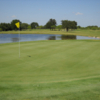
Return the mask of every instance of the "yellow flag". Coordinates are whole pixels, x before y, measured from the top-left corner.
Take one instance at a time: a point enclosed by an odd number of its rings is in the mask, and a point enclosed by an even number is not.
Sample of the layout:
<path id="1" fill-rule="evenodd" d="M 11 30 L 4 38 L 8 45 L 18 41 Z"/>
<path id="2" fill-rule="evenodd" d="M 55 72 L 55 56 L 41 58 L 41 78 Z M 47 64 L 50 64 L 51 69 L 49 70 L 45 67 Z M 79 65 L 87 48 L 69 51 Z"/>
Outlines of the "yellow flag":
<path id="1" fill-rule="evenodd" d="M 20 23 L 18 22 L 14 24 L 17 26 L 15 27 L 19 28 L 20 27 Z"/>

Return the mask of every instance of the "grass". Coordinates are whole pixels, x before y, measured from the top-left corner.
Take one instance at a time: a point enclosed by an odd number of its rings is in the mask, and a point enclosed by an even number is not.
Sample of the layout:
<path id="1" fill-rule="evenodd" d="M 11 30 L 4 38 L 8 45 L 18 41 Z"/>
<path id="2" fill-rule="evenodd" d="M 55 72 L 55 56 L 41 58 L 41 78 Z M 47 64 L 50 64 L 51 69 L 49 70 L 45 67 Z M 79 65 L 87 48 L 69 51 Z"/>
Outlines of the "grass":
<path id="1" fill-rule="evenodd" d="M 35 29 L 31 30 L 30 31 L 28 30 L 24 31 L 20 31 L 21 34 L 57 34 L 70 35 L 75 35 L 86 36 L 90 36 L 95 37 L 93 36 L 97 37 L 100 37 L 100 30 L 84 30 L 78 29 L 73 31 L 69 30 L 69 32 L 63 31 L 65 30 L 59 31 L 51 31 L 48 29 Z M 2 31 L 4 32 L 0 32 L 1 33 L 6 33 L 9 34 L 7 33 L 17 34 L 20 32 L 16 31 Z"/>
<path id="2" fill-rule="evenodd" d="M 0 44 L 0 100 L 100 100 L 100 55 L 99 57 L 100 51 L 100 41 L 98 40 L 66 40 L 68 41 L 62 40 L 53 40 L 48 40 L 44 41 L 25 42 L 21 42 L 21 56 L 19 59 L 18 48 L 18 43 L 14 43 Z"/>

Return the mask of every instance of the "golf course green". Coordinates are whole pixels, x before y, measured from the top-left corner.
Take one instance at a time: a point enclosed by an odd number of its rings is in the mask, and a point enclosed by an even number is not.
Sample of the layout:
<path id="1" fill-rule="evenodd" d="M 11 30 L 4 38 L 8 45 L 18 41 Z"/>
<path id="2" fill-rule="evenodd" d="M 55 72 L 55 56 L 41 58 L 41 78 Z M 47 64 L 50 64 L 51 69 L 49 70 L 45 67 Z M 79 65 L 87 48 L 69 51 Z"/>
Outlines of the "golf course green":
<path id="1" fill-rule="evenodd" d="M 19 44 L 17 43 L 12 43 L 0 44 L 0 100 L 100 100 L 100 40 L 47 40 L 43 41 L 23 42 L 22 41 L 20 45 L 21 55 L 19 59 Z"/>

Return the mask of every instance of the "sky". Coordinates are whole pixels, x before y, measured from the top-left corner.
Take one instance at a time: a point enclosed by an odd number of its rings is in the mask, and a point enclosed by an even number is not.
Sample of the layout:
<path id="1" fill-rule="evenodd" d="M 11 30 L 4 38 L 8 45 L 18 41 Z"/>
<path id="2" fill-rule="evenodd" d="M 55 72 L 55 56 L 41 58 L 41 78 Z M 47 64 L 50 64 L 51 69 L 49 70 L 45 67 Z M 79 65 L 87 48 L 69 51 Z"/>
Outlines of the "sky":
<path id="1" fill-rule="evenodd" d="M 19 19 L 22 23 L 26 23 L 31 24 L 33 22 L 38 22 L 39 25 L 45 25 L 51 18 L 56 20 L 58 26 L 59 25 L 61 24 L 61 20 L 67 20 L 76 21 L 79 26 L 85 27 L 91 25 L 96 25 L 100 27 L 100 0 L 0 0 L 0 23 L 9 23 L 13 20 L 15 19 Z"/>

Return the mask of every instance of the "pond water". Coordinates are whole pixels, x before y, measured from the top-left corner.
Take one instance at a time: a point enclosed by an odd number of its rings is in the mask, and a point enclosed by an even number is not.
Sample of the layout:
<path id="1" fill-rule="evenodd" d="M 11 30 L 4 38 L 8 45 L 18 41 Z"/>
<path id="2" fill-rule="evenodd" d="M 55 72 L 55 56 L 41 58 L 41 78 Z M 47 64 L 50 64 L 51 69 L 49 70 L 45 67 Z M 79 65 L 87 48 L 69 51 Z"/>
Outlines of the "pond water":
<path id="1" fill-rule="evenodd" d="M 21 43 L 23 41 L 32 41 L 45 40 L 61 40 L 74 39 L 78 39 L 76 40 L 83 39 L 93 39 L 100 40 L 100 38 L 92 37 L 81 36 L 69 35 L 59 35 L 45 34 L 20 34 L 20 39 Z M 18 42 L 19 40 L 19 34 L 0 34 L 0 43 L 5 43 Z"/>

